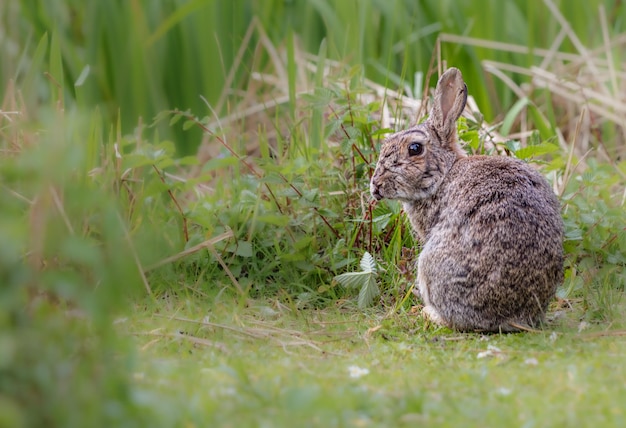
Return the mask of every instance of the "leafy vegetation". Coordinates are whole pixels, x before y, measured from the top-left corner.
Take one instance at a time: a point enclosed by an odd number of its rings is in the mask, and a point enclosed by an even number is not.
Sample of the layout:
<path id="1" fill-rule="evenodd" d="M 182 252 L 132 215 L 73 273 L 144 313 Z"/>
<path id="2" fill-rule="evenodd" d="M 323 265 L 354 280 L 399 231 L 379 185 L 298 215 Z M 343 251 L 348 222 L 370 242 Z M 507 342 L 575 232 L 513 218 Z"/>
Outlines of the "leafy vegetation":
<path id="1" fill-rule="evenodd" d="M 39 5 L 25 0 L 2 3 L 0 42 L 7 56 L 0 66 L 4 91 L 0 119 L 0 277 L 0 426 L 290 425 L 296 417 L 322 426 L 429 424 L 571 424 L 584 417 L 588 424 L 623 425 L 624 374 L 619 361 L 623 346 L 626 237 L 623 218 L 626 190 L 622 56 L 624 4 L 616 1 L 588 2 L 576 8 L 557 7 L 560 3 L 486 0 L 473 2 L 263 1 L 60 2 Z M 566 277 L 544 333 L 502 336 L 459 335 L 427 325 L 419 316 L 410 292 L 417 248 L 398 203 L 372 203 L 366 191 L 381 138 L 424 117 L 440 58 L 462 69 L 473 97 L 457 128 L 468 152 L 518 156 L 542 169 L 561 198 L 566 229 Z M 556 406 L 547 414 L 546 397 Z"/>

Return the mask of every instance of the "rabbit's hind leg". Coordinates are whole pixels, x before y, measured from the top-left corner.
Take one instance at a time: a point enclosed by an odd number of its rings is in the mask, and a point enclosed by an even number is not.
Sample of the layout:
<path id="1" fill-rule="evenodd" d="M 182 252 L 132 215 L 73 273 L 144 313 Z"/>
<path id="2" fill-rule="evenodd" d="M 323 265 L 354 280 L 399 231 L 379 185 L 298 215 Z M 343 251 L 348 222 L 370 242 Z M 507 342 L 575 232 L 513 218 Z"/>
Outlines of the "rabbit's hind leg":
<path id="1" fill-rule="evenodd" d="M 422 314 L 426 319 L 435 324 L 441 326 L 445 326 L 447 325 L 437 310 L 432 306 L 424 306 L 422 310 Z"/>

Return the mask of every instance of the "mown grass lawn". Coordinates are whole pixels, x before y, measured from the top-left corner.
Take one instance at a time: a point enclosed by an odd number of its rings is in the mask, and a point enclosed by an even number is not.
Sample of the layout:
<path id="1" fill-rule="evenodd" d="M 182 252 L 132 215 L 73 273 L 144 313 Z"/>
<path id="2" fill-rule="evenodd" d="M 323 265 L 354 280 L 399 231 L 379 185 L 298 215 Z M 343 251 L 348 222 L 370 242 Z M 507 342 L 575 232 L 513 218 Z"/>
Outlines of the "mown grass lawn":
<path id="1" fill-rule="evenodd" d="M 502 335 L 461 334 L 426 325 L 417 314 L 388 314 L 375 310 L 364 312 L 351 308 L 294 310 L 273 302 L 248 302 L 245 308 L 233 301 L 162 301 L 137 308 L 132 316 L 118 320 L 119 332 L 132 335 L 138 350 L 138 370 L 135 376 L 142 403 L 156 409 L 163 421 L 173 426 L 364 426 L 539 426 L 624 426 L 626 422 L 626 340 L 616 323 L 580 324 L 577 307 L 556 311 L 557 317 L 542 332 Z M 619 305 L 620 314 L 626 313 L 626 306 Z"/>

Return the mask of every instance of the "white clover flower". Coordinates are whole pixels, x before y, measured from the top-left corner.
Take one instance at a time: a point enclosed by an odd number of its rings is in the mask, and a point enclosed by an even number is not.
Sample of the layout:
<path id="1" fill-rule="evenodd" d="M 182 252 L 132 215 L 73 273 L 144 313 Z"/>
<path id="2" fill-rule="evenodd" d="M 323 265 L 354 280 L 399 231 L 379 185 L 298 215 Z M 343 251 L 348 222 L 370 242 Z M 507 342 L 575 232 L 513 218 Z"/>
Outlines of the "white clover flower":
<path id="1" fill-rule="evenodd" d="M 355 365 L 352 365 L 348 367 L 349 374 L 351 378 L 357 379 L 368 374 L 369 374 L 369 369 L 365 368 L 362 368 Z"/>
<path id="2" fill-rule="evenodd" d="M 498 355 L 502 355 L 502 351 L 497 347 L 493 345 L 488 345 L 487 350 L 485 351 L 480 352 L 477 354 L 477 358 L 479 359 L 487 357 L 490 357 Z"/>

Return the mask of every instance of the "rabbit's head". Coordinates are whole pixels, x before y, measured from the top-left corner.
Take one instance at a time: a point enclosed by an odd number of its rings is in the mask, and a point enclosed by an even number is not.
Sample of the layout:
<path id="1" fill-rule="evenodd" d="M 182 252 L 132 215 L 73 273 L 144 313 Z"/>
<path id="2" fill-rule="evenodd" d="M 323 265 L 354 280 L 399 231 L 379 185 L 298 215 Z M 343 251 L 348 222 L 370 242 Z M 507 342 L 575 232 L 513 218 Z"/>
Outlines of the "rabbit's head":
<path id="1" fill-rule="evenodd" d="M 460 116 L 466 104 L 467 90 L 460 71 L 455 68 L 450 68 L 440 78 L 436 87 L 433 106 L 428 119 L 424 123 L 389 136 L 382 145 L 378 162 L 370 184 L 371 195 L 378 200 L 385 198 L 411 202 L 433 196 L 447 172 L 458 158 L 466 155 L 457 144 L 456 131 L 456 121 Z"/>

